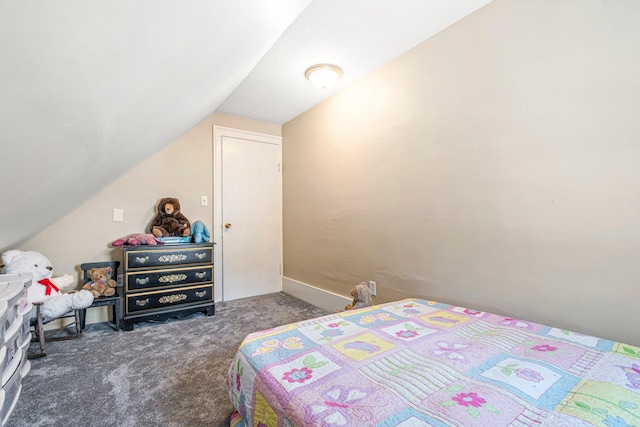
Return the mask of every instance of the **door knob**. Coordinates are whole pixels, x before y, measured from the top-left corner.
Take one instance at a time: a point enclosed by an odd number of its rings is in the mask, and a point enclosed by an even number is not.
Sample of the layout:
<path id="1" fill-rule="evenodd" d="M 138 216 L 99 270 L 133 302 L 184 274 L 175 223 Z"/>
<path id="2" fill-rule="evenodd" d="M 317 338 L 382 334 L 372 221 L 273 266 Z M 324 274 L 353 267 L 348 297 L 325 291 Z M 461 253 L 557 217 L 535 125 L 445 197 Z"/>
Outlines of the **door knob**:
<path id="1" fill-rule="evenodd" d="M 226 222 L 224 226 L 227 230 L 228 229 L 232 227 L 232 224 L 228 222 L 227 223 Z"/>

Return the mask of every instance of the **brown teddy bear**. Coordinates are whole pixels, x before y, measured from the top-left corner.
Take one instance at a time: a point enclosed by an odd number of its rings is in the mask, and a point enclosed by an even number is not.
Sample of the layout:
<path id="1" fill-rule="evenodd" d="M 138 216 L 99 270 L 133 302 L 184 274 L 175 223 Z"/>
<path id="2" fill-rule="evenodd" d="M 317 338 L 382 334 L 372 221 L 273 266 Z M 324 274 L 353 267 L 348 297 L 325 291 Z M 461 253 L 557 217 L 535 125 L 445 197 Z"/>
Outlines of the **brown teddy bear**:
<path id="1" fill-rule="evenodd" d="M 88 271 L 88 274 L 90 281 L 84 284 L 83 289 L 89 290 L 93 294 L 94 298 L 101 296 L 111 296 L 115 294 L 117 284 L 115 280 L 111 279 L 112 272 L 113 272 L 111 267 L 107 267 L 105 268 L 93 268 Z"/>
<path id="2" fill-rule="evenodd" d="M 150 232 L 156 237 L 178 236 L 185 237 L 191 235 L 191 225 L 189 221 L 180 211 L 180 204 L 178 198 L 162 198 L 158 205 L 158 212 L 154 218 L 150 225 Z"/>
<path id="3" fill-rule="evenodd" d="M 351 310 L 361 308 L 368 307 L 372 305 L 371 294 L 369 287 L 366 282 L 362 282 L 350 291 L 353 298 L 352 304 L 345 306 L 345 310 Z"/>

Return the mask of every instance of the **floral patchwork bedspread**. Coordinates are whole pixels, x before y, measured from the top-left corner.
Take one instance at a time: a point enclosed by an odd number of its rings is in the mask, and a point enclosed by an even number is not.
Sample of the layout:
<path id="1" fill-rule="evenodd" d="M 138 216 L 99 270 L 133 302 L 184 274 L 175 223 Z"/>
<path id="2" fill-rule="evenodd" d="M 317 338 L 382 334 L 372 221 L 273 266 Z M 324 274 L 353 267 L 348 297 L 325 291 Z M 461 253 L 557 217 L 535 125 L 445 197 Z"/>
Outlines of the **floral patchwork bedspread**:
<path id="1" fill-rule="evenodd" d="M 230 398 L 237 411 L 231 425 L 302 426 L 576 426 L 640 427 L 640 348 L 530 322 L 419 299 L 409 299 L 358 310 L 348 311 L 250 334 L 243 341 L 229 371 L 227 381 Z"/>

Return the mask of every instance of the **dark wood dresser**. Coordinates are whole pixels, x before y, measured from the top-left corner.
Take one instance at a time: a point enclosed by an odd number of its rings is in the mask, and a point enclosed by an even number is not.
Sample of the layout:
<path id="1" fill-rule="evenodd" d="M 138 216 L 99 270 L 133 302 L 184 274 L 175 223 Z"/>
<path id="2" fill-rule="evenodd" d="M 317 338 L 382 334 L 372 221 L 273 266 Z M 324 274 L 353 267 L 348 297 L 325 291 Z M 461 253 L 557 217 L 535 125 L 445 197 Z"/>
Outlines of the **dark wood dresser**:
<path id="1" fill-rule="evenodd" d="M 198 312 L 203 312 L 210 316 L 216 311 L 213 296 L 213 243 L 208 243 L 194 244 L 165 245 L 151 246 L 123 246 L 124 271 L 123 276 L 123 296 L 125 307 L 122 325 L 125 331 L 133 330 L 134 323 L 140 321 L 165 320 L 170 317 L 182 317 Z"/>

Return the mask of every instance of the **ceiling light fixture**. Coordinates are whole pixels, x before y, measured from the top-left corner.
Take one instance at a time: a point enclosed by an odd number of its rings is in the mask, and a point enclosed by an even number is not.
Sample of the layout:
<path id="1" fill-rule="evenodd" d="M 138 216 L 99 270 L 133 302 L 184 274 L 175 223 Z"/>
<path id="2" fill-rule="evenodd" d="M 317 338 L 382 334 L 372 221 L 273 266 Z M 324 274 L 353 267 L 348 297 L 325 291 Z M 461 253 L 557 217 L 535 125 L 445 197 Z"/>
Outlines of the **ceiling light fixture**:
<path id="1" fill-rule="evenodd" d="M 342 76 L 342 70 L 338 66 L 330 64 L 318 64 L 310 67 L 305 71 L 305 77 L 314 85 L 323 89 L 327 88 L 336 82 Z"/>

